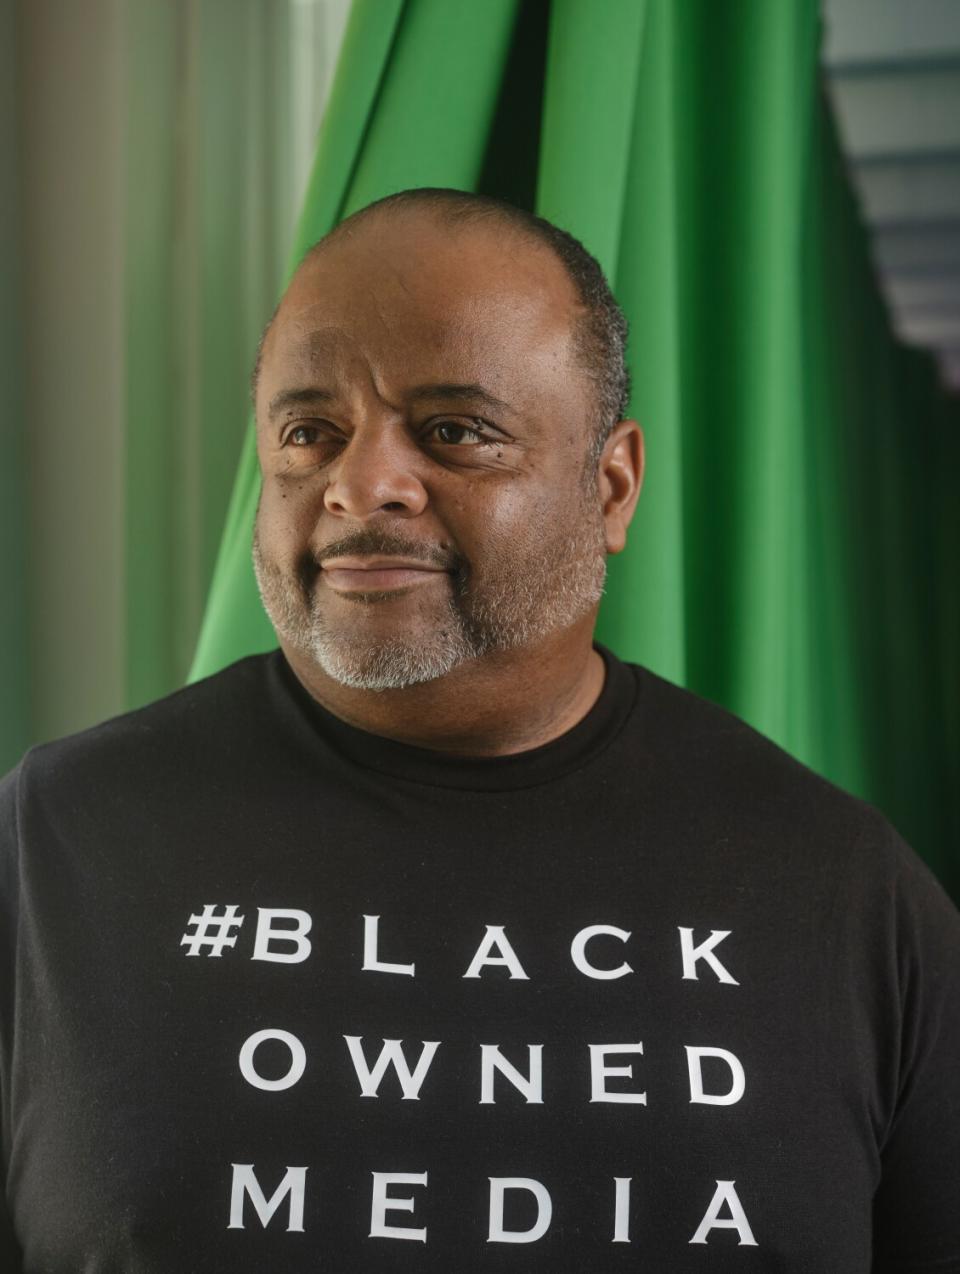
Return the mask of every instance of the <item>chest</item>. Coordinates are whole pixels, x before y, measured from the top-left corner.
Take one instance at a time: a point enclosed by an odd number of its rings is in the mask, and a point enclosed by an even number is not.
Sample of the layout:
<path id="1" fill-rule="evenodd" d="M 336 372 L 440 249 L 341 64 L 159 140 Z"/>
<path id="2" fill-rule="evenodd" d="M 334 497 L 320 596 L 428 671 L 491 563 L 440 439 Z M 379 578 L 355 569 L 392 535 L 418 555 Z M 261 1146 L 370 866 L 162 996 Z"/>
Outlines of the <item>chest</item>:
<path id="1" fill-rule="evenodd" d="M 824 961 L 824 931 L 808 911 L 707 870 L 686 882 L 656 865 L 657 845 L 637 842 L 524 855 L 506 830 L 493 837 L 484 856 L 429 835 L 397 845 L 387 834 L 309 854 L 177 856 L 175 866 L 156 856 L 102 874 L 80 909 L 67 904 L 67 878 L 37 888 L 35 923 L 22 964 L 10 1182 L 17 1222 L 37 1269 L 62 1270 L 313 1269 L 326 1254 L 338 1269 L 497 1269 L 517 1260 L 525 1270 L 580 1268 L 633 1269 L 640 1253 L 655 1255 L 660 1270 L 768 1268 L 868 1269 L 870 1199 L 877 1180 L 875 1076 L 862 1066 L 864 1025 L 838 1023 L 837 979 Z"/>

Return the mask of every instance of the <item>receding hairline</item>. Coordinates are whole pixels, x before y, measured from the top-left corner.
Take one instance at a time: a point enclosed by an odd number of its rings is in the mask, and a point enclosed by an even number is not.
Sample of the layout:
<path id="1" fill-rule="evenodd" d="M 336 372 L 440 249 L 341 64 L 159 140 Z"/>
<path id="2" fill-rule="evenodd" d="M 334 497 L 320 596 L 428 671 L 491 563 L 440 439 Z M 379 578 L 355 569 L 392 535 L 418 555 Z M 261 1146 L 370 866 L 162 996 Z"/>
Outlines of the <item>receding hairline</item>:
<path id="1" fill-rule="evenodd" d="M 546 242 L 528 225 L 524 224 L 524 212 L 504 203 L 461 192 L 450 192 L 463 198 L 435 197 L 429 193 L 420 194 L 414 191 L 386 197 L 358 210 L 340 222 L 305 251 L 291 277 L 291 282 L 301 269 L 343 238 L 349 239 L 369 222 L 407 218 L 432 222 L 440 227 L 455 231 L 461 228 L 466 232 L 473 227 L 490 223 L 511 230 L 517 238 L 553 258 L 568 282 L 572 283 L 562 261 Z"/>
<path id="2" fill-rule="evenodd" d="M 383 201 L 370 205 L 353 214 L 308 248 L 296 266 L 287 288 L 268 325 L 272 325 L 294 280 L 340 243 L 375 228 L 377 221 L 394 222 L 407 218 L 413 222 L 432 223 L 441 231 L 452 235 L 469 233 L 473 230 L 508 230 L 513 232 L 516 242 L 531 247 L 541 259 L 549 259 L 568 294 L 571 324 L 574 329 L 587 310 L 573 279 L 563 262 L 545 241 L 528 228 L 498 208 L 492 210 L 482 207 L 472 214 L 455 207 L 410 200 L 405 202 L 390 203 Z"/>
<path id="3" fill-rule="evenodd" d="M 367 223 L 382 219 L 396 220 L 404 216 L 432 221 L 440 227 L 456 231 L 461 228 L 464 232 L 488 222 L 504 226 L 515 233 L 518 240 L 533 247 L 540 254 L 552 260 L 569 291 L 571 304 L 571 323 L 575 337 L 578 322 L 585 316 L 586 308 L 563 262 L 545 241 L 511 214 L 508 205 L 458 204 L 441 199 L 407 197 L 391 196 L 360 209 L 339 223 L 307 249 L 297 264 L 284 291 L 261 336 L 251 383 L 252 389 L 256 388 L 267 338 L 274 325 L 295 280 L 330 249 L 343 239 L 349 239 L 363 230 Z M 469 196 L 471 201 L 482 197 Z"/>

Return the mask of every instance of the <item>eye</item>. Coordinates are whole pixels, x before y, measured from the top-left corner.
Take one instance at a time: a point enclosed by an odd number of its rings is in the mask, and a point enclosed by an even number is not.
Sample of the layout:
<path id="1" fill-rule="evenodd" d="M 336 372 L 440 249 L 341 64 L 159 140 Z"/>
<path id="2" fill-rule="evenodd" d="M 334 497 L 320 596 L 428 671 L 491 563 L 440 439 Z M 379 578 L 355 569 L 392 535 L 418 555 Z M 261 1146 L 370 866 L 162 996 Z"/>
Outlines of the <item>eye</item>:
<path id="1" fill-rule="evenodd" d="M 486 423 L 477 417 L 471 425 L 455 419 L 445 419 L 432 422 L 425 428 L 423 436 L 428 438 L 432 435 L 435 440 L 445 445 L 461 449 L 466 444 L 470 449 L 495 445 L 496 439 L 482 431 Z M 337 441 L 336 437 L 326 432 L 322 422 L 314 424 L 305 423 L 293 426 L 286 435 L 283 443 L 297 449 L 306 449 L 319 443 Z"/>
<path id="2" fill-rule="evenodd" d="M 288 432 L 285 441 L 285 445 L 289 444 L 296 448 L 303 448 L 317 441 L 317 436 L 320 430 L 318 425 L 301 424 L 296 426 Z M 298 438 L 298 435 L 309 435 L 305 438 Z"/>
<path id="3" fill-rule="evenodd" d="M 427 430 L 427 434 L 434 433 L 438 441 L 446 445 L 458 446 L 461 442 L 468 440 L 472 446 L 493 445 L 494 440 L 474 427 L 455 420 L 440 420 L 432 423 Z M 475 424 L 483 424 L 478 419 Z"/>

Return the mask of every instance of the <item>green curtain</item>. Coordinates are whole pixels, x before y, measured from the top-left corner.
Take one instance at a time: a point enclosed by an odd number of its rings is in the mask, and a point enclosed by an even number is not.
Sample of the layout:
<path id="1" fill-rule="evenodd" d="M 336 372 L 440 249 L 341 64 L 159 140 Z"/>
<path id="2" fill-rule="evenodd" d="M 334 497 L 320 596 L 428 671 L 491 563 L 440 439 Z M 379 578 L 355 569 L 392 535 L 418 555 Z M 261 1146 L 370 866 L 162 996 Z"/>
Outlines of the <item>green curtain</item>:
<path id="1" fill-rule="evenodd" d="M 646 429 L 648 473 L 626 552 L 612 559 L 597 635 L 616 652 L 729 707 L 816 770 L 883 808 L 950 887 L 960 892 L 957 809 L 951 798 L 960 777 L 960 597 L 953 574 L 960 534 L 960 506 L 950 480 L 957 472 L 960 411 L 939 389 L 931 358 L 898 345 L 891 332 L 821 86 L 819 9 L 815 0 L 483 0 L 355 0 L 289 268 L 341 218 L 379 196 L 421 184 L 481 190 L 534 209 L 576 234 L 602 262 L 631 323 L 632 411 Z M 250 560 L 250 539 L 259 482 L 252 421 L 245 441 L 191 680 L 277 643 L 258 600 Z"/>

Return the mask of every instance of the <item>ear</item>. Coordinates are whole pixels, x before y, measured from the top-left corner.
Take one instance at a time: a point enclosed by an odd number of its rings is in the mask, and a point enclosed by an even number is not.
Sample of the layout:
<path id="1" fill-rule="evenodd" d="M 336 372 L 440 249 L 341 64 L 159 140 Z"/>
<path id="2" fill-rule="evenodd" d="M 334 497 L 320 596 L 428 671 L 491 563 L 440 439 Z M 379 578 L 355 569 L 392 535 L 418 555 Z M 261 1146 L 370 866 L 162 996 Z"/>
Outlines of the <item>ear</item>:
<path id="1" fill-rule="evenodd" d="M 637 421 L 628 419 L 619 422 L 612 431 L 605 445 L 598 468 L 598 479 L 606 537 L 607 552 L 614 555 L 625 548 L 627 529 L 632 519 L 643 481 L 645 456 L 643 432 Z"/>

